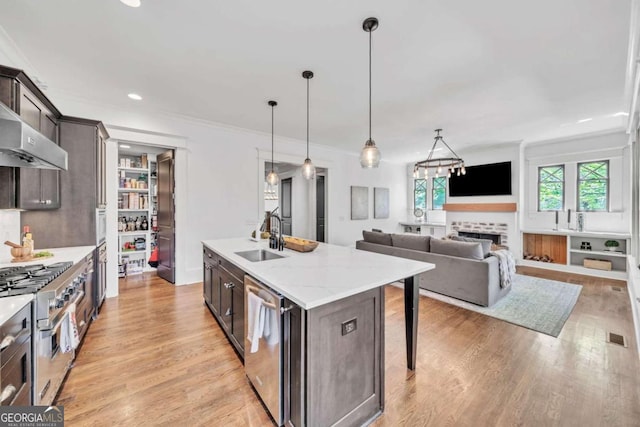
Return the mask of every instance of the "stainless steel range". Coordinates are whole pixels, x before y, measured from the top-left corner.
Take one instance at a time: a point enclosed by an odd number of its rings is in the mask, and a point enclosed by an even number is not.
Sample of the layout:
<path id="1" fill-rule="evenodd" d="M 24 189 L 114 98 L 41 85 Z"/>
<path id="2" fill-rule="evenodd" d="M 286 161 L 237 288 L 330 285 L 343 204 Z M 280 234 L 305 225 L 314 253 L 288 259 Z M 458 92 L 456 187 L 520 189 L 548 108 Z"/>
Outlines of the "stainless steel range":
<path id="1" fill-rule="evenodd" d="M 33 344 L 34 378 L 35 379 L 33 405 L 51 405 L 74 357 L 73 351 L 64 354 L 60 348 L 61 326 L 67 319 L 69 305 L 78 302 L 85 296 L 85 284 L 91 268 L 87 262 L 82 262 L 75 265 L 71 262 L 61 262 L 45 266 L 41 264 L 0 269 L 0 297 L 30 293 L 35 293 L 33 312 L 34 316 Z"/>

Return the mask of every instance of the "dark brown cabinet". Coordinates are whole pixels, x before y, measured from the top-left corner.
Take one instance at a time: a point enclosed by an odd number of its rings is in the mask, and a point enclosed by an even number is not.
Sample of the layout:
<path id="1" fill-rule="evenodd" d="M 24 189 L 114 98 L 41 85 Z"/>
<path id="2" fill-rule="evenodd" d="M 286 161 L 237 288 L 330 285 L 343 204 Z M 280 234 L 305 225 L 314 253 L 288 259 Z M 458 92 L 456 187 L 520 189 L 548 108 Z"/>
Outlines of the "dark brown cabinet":
<path id="1" fill-rule="evenodd" d="M 108 134 L 100 121 L 62 116 L 59 122 L 59 139 L 61 147 L 68 153 L 69 170 L 59 172 L 60 183 L 54 182 L 51 176 L 43 186 L 54 185 L 62 189 L 59 209 L 52 212 L 26 211 L 21 214 L 22 225 L 30 225 L 39 247 L 51 248 L 77 246 L 96 245 L 97 225 L 96 207 L 105 206 L 104 175 L 104 148 Z M 53 171 L 41 169 L 23 169 L 20 171 L 39 171 L 45 173 Z"/>
<path id="2" fill-rule="evenodd" d="M 216 253 L 204 247 L 203 252 L 203 296 L 205 301 L 230 341 L 242 357 L 244 357 L 244 272 L 229 262 L 218 257 Z"/>
<path id="3" fill-rule="evenodd" d="M 0 209 L 50 210 L 59 208 L 61 204 L 60 193 L 60 171 L 54 170 L 22 168 L 0 167 L 0 179 L 3 183 L 0 193 Z M 22 71 L 5 67 L 0 67 L 0 101 L 17 113 L 28 124 L 54 142 L 58 143 L 59 137 L 58 121 L 61 114 L 29 78 Z"/>
<path id="4" fill-rule="evenodd" d="M 207 249 L 203 249 L 203 296 L 205 301 L 212 311 L 217 313 L 219 309 L 219 290 L 215 293 L 217 297 L 214 301 L 214 281 L 217 286 L 218 277 L 217 279 L 217 258 L 213 252 Z"/>
<path id="5" fill-rule="evenodd" d="M 95 276 L 94 272 L 94 255 L 93 252 L 84 258 L 86 276 L 83 288 L 84 294 L 81 299 L 77 302 L 76 311 L 76 321 L 81 342 L 83 340 L 88 328 L 94 313 L 94 303 L 93 299 L 95 282 L 94 281 Z"/>
<path id="6" fill-rule="evenodd" d="M 109 138 L 103 125 L 99 125 L 97 129 L 97 137 L 96 135 L 97 143 L 97 196 L 97 208 L 103 209 L 107 206 L 106 195 L 106 140 Z"/>
<path id="7" fill-rule="evenodd" d="M 17 313 L 0 326 L 0 341 L 10 344 L 0 349 L 0 394 L 2 398 L 0 405 L 31 406 L 31 368 L 32 364 L 31 353 L 31 304 L 29 303 Z"/>

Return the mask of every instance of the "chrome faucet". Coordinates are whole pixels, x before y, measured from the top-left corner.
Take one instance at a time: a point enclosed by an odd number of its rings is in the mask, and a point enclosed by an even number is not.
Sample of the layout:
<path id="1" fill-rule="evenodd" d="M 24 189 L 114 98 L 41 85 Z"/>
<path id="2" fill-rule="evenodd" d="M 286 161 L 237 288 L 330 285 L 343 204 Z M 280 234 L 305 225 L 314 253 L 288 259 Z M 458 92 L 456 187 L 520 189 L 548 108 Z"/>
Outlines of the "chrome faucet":
<path id="1" fill-rule="evenodd" d="M 277 219 L 278 223 L 278 236 L 276 236 L 272 226 L 271 229 L 271 235 L 269 241 L 269 247 L 272 249 L 276 249 L 279 251 L 283 251 L 284 247 L 284 241 L 282 233 L 282 220 L 277 214 L 271 215 L 271 219 Z"/>

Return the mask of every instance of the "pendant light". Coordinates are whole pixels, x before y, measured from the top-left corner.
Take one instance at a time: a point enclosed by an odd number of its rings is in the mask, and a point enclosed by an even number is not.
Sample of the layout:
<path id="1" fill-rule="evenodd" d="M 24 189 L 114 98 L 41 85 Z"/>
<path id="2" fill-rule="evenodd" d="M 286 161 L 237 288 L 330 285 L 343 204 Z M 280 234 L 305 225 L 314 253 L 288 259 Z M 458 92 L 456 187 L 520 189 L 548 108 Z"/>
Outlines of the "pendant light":
<path id="1" fill-rule="evenodd" d="M 315 178 L 316 172 L 316 168 L 312 163 L 309 157 L 309 81 L 314 75 L 312 71 L 304 71 L 302 74 L 303 78 L 305 78 L 307 82 L 307 140 L 307 154 L 306 158 L 302 167 L 302 174 L 305 179 L 310 180 Z"/>
<path id="2" fill-rule="evenodd" d="M 271 133 L 271 170 L 266 179 L 267 183 L 271 186 L 278 185 L 279 178 L 273 167 L 274 165 L 274 107 L 277 106 L 277 102 L 272 100 L 271 99 L 268 103 L 272 110 L 271 115 L 271 122 L 272 126 Z"/>
<path id="3" fill-rule="evenodd" d="M 372 76 L 371 70 L 372 40 L 372 32 L 377 28 L 379 23 L 377 18 L 371 17 L 365 20 L 362 25 L 363 30 L 369 33 L 369 138 L 365 144 L 360 156 L 360 163 L 363 168 L 378 168 L 381 156 L 380 152 L 376 146 L 371 136 L 372 118 L 371 120 Z"/>

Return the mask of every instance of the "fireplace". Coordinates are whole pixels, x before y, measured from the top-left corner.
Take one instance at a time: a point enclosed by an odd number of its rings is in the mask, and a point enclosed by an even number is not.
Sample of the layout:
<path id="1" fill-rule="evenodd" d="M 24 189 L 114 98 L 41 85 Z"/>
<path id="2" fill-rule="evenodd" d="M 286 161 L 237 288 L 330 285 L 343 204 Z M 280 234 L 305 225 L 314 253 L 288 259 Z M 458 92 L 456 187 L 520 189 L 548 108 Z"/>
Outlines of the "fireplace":
<path id="1" fill-rule="evenodd" d="M 452 221 L 451 225 L 451 229 L 454 233 L 461 236 L 491 240 L 495 245 L 507 248 L 509 243 L 508 234 L 509 227 L 507 223 L 495 222 L 458 221 Z"/>
<path id="2" fill-rule="evenodd" d="M 469 232 L 460 231 L 459 230 L 458 235 L 464 237 L 468 237 L 472 238 L 481 239 L 491 240 L 494 244 L 499 245 L 501 245 L 501 241 L 500 234 L 485 233 Z"/>

